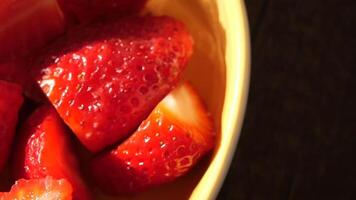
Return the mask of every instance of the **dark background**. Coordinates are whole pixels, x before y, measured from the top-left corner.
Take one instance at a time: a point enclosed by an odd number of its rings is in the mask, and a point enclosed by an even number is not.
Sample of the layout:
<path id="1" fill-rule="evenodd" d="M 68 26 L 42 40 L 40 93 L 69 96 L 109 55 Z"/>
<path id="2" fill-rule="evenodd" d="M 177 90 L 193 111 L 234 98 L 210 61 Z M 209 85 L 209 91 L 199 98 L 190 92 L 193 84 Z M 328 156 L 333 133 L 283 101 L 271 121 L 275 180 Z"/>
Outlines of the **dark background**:
<path id="1" fill-rule="evenodd" d="M 315 199 L 333 199 L 337 200 L 356 199 L 356 116 L 354 110 L 355 94 L 355 87 L 351 85 L 356 66 L 356 31 L 356 0 L 245 0 L 250 23 L 252 50 L 252 61 L 250 93 L 245 120 L 237 150 L 227 178 L 217 199 L 257 200 L 262 199 L 284 200 Z"/>

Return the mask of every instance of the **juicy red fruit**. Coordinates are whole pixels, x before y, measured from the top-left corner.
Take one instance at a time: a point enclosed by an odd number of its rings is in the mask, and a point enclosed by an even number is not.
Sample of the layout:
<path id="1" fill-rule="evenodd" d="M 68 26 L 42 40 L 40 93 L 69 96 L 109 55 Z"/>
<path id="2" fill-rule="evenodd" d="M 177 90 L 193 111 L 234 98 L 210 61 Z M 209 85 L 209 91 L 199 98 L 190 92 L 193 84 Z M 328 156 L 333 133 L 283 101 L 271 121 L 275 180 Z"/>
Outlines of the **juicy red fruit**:
<path id="1" fill-rule="evenodd" d="M 67 180 L 63 179 L 59 180 L 56 180 L 50 177 L 45 177 L 47 178 L 39 179 L 26 180 L 22 179 L 17 181 L 12 187 L 10 192 L 6 193 L 0 193 L 0 200 L 36 200 L 40 199 L 53 200 L 72 200 L 72 188 L 70 184 Z"/>
<path id="2" fill-rule="evenodd" d="M 82 200 L 91 199 L 87 187 L 81 178 L 76 156 L 72 151 L 72 145 L 66 128 L 57 113 L 52 107 L 45 105 L 36 110 L 25 123 L 21 129 L 20 140 L 16 148 L 16 154 L 14 159 L 15 163 L 15 172 L 19 178 L 26 178 L 30 179 L 37 178 L 43 178 L 47 176 L 51 176 L 55 178 L 65 178 L 73 185 L 75 199 Z"/>
<path id="3" fill-rule="evenodd" d="M 35 71 L 39 85 L 55 107 L 62 118 L 73 131 L 84 145 L 90 150 L 95 152 L 122 139 L 135 129 L 157 104 L 177 83 L 192 54 L 192 39 L 183 24 L 169 17 L 140 17 L 123 19 L 115 22 L 100 23 L 74 30 L 65 37 L 55 43 L 45 55 L 40 59 L 39 66 L 41 70 Z"/>
<path id="4" fill-rule="evenodd" d="M 132 14 L 139 12 L 144 6 L 147 0 L 58 0 L 67 18 L 73 23 L 85 23 L 95 19 L 104 17 L 107 18 Z"/>
<path id="5" fill-rule="evenodd" d="M 21 85 L 25 85 L 28 75 L 28 71 L 26 71 L 26 68 L 25 63 L 20 60 L 11 59 L 11 60 L 1 63 L 0 64 L 0 80 L 2 80 L 16 83 Z"/>
<path id="6" fill-rule="evenodd" d="M 1 93 L 0 102 L 0 174 L 7 159 L 10 149 L 15 132 L 15 130 L 18 118 L 18 112 L 23 102 L 22 91 L 21 87 L 19 85 L 6 82 L 0 80 L 0 89 Z"/>
<path id="7" fill-rule="evenodd" d="M 24 91 L 24 95 L 37 102 L 44 102 L 46 99 L 42 92 L 39 88 L 38 86 L 28 74 L 30 73 L 30 68 L 28 63 L 30 62 L 28 59 L 20 58 L 16 59 L 11 59 L 3 63 L 0 63 L 0 80 L 8 81 L 14 83 L 21 85 Z"/>
<path id="8" fill-rule="evenodd" d="M 96 157 L 92 162 L 91 168 L 93 177 L 95 181 L 102 190 L 111 194 L 119 194 L 136 193 L 157 185 L 172 181 L 188 172 L 198 161 L 203 156 L 213 147 L 214 141 L 214 134 L 212 122 L 207 111 L 203 108 L 202 104 L 192 88 L 187 83 L 176 89 L 163 100 L 140 126 L 136 132 L 124 142 L 112 150 Z"/>
<path id="9" fill-rule="evenodd" d="M 2 0 L 0 6 L 0 51 L 0 63 L 7 61 L 10 58 L 27 55 L 42 46 L 46 44 L 55 37 L 64 32 L 65 24 L 63 15 L 56 0 Z"/>

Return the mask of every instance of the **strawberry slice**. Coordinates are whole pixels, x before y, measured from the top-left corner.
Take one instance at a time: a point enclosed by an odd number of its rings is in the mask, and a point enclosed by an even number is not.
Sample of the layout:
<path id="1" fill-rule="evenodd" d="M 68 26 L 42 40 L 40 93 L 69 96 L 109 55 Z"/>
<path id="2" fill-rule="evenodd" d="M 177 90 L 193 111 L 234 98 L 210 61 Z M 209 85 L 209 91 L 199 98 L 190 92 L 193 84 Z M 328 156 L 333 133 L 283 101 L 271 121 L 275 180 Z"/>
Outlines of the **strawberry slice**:
<path id="1" fill-rule="evenodd" d="M 42 46 L 64 31 L 65 23 L 63 15 L 56 0 L 1 0 L 0 9 L 0 54 L 0 63 L 18 55 L 25 55 Z"/>
<path id="2" fill-rule="evenodd" d="M 121 16 L 130 14 L 137 13 L 143 8 L 147 0 L 89 0 L 91 1 L 85 0 L 58 0 L 67 18 L 73 23 L 85 23 L 97 18 L 104 17 L 110 17 Z"/>
<path id="3" fill-rule="evenodd" d="M 213 124 L 209 116 L 197 94 L 189 84 L 186 83 L 176 89 L 163 100 L 157 106 L 145 121 L 143 121 L 137 131 L 123 143 L 114 149 L 95 158 L 91 164 L 91 170 L 95 181 L 100 187 L 104 191 L 110 194 L 134 193 L 161 184 L 172 181 L 188 172 L 198 161 L 203 156 L 214 146 L 214 135 Z"/>
<path id="4" fill-rule="evenodd" d="M 80 176 L 79 167 L 74 153 L 73 153 L 68 131 L 54 109 L 49 106 L 42 106 L 33 113 L 25 123 L 21 130 L 21 140 L 17 147 L 16 146 L 17 152 L 15 163 L 15 172 L 19 177 L 31 179 L 36 178 L 43 178 L 47 176 L 51 176 L 55 178 L 65 178 L 72 184 L 74 191 L 73 195 L 75 199 L 82 200 L 91 199 L 90 196 L 89 191 Z"/>
<path id="5" fill-rule="evenodd" d="M 72 200 L 72 188 L 70 184 L 67 180 L 63 179 L 59 180 L 52 179 L 51 177 L 45 177 L 47 178 L 39 179 L 26 180 L 24 179 L 18 180 L 12 187 L 10 192 L 6 193 L 0 193 L 0 200 Z"/>
<path id="6" fill-rule="evenodd" d="M 28 71 L 26 71 L 26 66 L 24 66 L 24 63 L 19 60 L 11 60 L 6 62 L 0 63 L 0 80 L 8 81 L 13 82 L 18 84 L 23 85 L 26 83 L 28 75 Z"/>
<path id="7" fill-rule="evenodd" d="M 18 118 L 18 112 L 23 102 L 22 91 L 21 87 L 19 85 L 6 82 L 0 80 L 0 89 L 1 93 L 0 100 L 0 173 L 4 166 L 7 159 L 12 142 L 17 122 Z"/>
<path id="8" fill-rule="evenodd" d="M 177 83 L 192 53 L 192 41 L 191 37 L 182 23 L 168 17 L 147 17 L 128 18 L 110 23 L 100 23 L 74 30 L 65 37 L 55 43 L 37 64 L 40 69 L 34 71 L 37 80 L 41 88 L 55 107 L 62 118 L 88 149 L 95 152 L 122 139 L 134 130 L 156 105 Z"/>
<path id="9" fill-rule="evenodd" d="M 0 63 L 0 80 L 2 80 L 14 83 L 21 85 L 24 91 L 24 95 L 37 102 L 46 102 L 46 97 L 35 81 L 29 76 L 30 70 L 30 64 L 29 66 L 30 61 L 26 59 L 12 59 L 3 63 Z"/>

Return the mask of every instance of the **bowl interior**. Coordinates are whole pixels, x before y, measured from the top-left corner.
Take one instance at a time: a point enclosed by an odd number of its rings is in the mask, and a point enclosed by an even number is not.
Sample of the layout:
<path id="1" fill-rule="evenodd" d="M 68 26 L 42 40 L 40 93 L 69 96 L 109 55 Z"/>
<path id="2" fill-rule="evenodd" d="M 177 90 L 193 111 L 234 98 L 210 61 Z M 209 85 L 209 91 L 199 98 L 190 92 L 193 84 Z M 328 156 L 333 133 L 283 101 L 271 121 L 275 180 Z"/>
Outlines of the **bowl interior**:
<path id="1" fill-rule="evenodd" d="M 230 164 L 235 148 L 241 126 L 246 101 L 248 80 L 248 39 L 247 26 L 244 9 L 242 1 L 236 0 L 177 0 L 173 1 L 169 0 L 150 0 L 147 7 L 146 12 L 156 15 L 167 15 L 172 16 L 184 22 L 188 27 L 194 38 L 195 44 L 193 57 L 184 75 L 184 79 L 188 80 L 195 86 L 205 102 L 214 119 L 217 132 L 217 145 L 212 155 L 204 159 L 187 175 L 172 183 L 158 187 L 133 197 L 105 198 L 103 199 L 158 199 L 169 197 L 170 200 L 193 199 L 213 199 L 219 190 Z"/>

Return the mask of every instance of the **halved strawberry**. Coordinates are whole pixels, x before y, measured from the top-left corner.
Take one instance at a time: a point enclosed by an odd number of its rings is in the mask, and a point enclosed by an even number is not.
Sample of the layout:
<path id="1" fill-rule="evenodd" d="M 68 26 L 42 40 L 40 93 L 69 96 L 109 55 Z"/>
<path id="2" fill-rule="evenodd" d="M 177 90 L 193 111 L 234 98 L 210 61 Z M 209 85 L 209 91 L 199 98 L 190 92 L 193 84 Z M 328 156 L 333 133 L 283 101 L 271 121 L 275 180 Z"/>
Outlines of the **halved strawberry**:
<path id="1" fill-rule="evenodd" d="M 43 178 L 47 176 L 51 176 L 55 178 L 65 178 L 72 184 L 74 191 L 73 195 L 75 199 L 82 200 L 91 199 L 89 192 L 83 180 L 81 179 L 77 159 L 72 151 L 72 145 L 66 128 L 55 110 L 49 106 L 42 106 L 32 114 L 21 129 L 20 141 L 16 149 L 17 154 L 14 159 L 15 163 L 15 173 L 21 178 L 26 178 L 30 179 L 37 178 Z"/>
<path id="2" fill-rule="evenodd" d="M 2 63 L 0 63 L 0 80 L 2 80 L 16 83 L 22 85 L 23 85 L 26 83 L 28 75 L 27 67 L 22 65 L 24 65 L 21 60 L 17 60 L 13 59 Z"/>
<path id="3" fill-rule="evenodd" d="M 185 83 L 169 94 L 164 100 L 160 102 L 147 119 L 143 122 L 135 133 L 124 142 L 111 151 L 99 156 L 92 161 L 91 167 L 95 182 L 99 185 L 101 189 L 111 194 L 132 193 L 171 181 L 185 174 L 196 164 L 199 159 L 212 149 L 214 142 L 214 135 L 213 124 L 199 97 L 189 84 Z"/>
<path id="4" fill-rule="evenodd" d="M 26 55 L 33 52 L 37 48 L 42 46 L 64 31 L 65 23 L 63 15 L 56 0 L 1 0 L 0 7 L 0 63 L 14 57 L 18 57 L 20 55 Z"/>
<path id="5" fill-rule="evenodd" d="M 147 0 L 58 0 L 67 18 L 73 23 L 85 23 L 100 17 L 110 17 L 121 16 L 136 13 L 140 11 L 144 6 Z"/>
<path id="6" fill-rule="evenodd" d="M 23 59 L 11 59 L 5 62 L 1 63 L 0 64 L 0 80 L 2 80 L 14 83 L 21 85 L 24 91 L 24 95 L 37 102 L 44 102 L 46 101 L 46 97 L 41 90 L 35 81 L 29 76 L 30 70 L 30 63 L 29 59 L 21 58 Z"/>
<path id="7" fill-rule="evenodd" d="M 21 87 L 19 85 L 6 82 L 0 80 L 0 90 L 1 94 L 0 99 L 0 173 L 4 166 L 8 156 L 12 142 L 18 118 L 18 112 L 23 102 L 22 91 Z"/>
<path id="8" fill-rule="evenodd" d="M 72 200 L 72 188 L 70 184 L 67 180 L 63 179 L 59 180 L 56 180 L 50 177 L 45 177 L 47 178 L 39 179 L 26 180 L 24 179 L 18 180 L 12 187 L 10 192 L 6 193 L 0 193 L 0 200 Z"/>
<path id="9" fill-rule="evenodd" d="M 40 60 L 38 65 L 41 69 L 35 71 L 38 82 L 43 91 L 55 107 L 62 118 L 73 131 L 84 145 L 90 150 L 95 152 L 124 138 L 134 130 L 156 105 L 177 83 L 192 54 L 192 40 L 184 25 L 180 22 L 168 17 L 147 17 L 128 18 L 113 22 L 100 23 L 74 30 L 65 37 L 55 43 L 45 55 Z"/>

